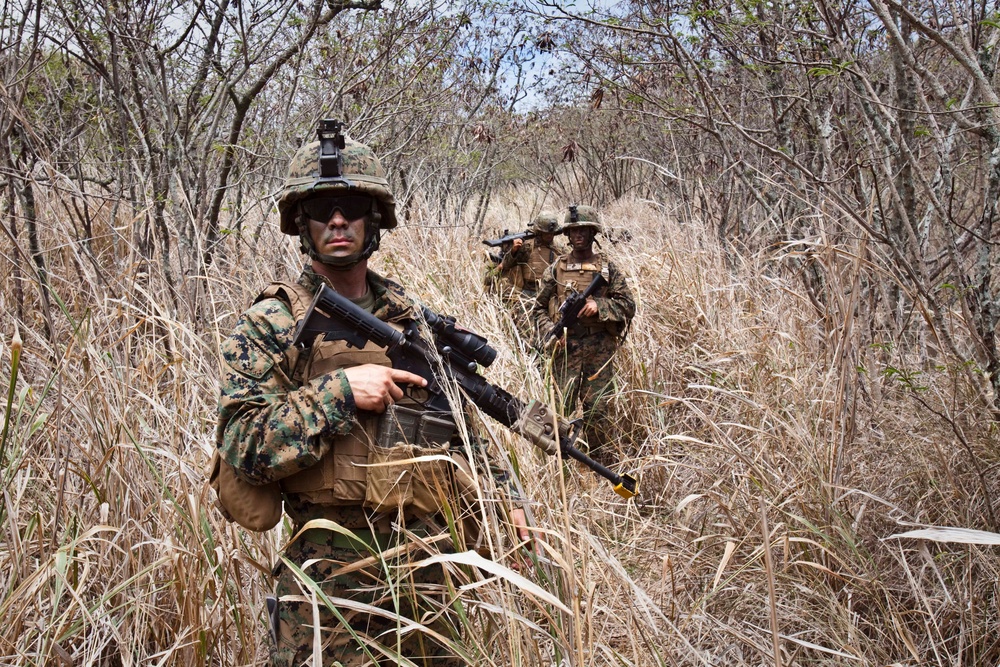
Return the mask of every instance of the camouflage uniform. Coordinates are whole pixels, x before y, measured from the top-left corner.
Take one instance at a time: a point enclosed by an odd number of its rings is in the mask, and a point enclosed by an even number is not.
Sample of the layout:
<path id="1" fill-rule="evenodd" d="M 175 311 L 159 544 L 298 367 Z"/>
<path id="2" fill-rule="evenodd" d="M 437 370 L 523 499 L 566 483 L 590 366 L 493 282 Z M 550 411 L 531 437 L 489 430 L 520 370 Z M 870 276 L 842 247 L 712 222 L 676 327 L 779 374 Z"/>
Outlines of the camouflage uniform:
<path id="1" fill-rule="evenodd" d="M 525 338 L 531 341 L 534 327 L 531 321 L 530 313 L 544 272 L 566 249 L 554 241 L 550 244 L 544 242 L 540 235 L 544 233 L 559 234 L 560 230 L 555 214 L 543 212 L 533 220 L 529 229 L 539 235 L 531 239 L 526 240 L 518 250 L 507 252 L 499 266 L 500 276 L 504 282 L 504 294 L 515 323 Z"/>
<path id="2" fill-rule="evenodd" d="M 260 488 L 277 485 L 295 536 L 274 568 L 279 602 L 273 664 L 283 666 L 310 664 L 315 644 L 320 647 L 323 665 L 397 665 L 403 656 L 418 665 L 466 665 L 454 609 L 456 593 L 443 567 L 415 564 L 430 552 L 466 550 L 476 535 L 466 519 L 477 511 L 469 503 L 468 485 L 449 463 L 437 460 L 413 464 L 427 450 L 398 441 L 393 430 L 388 444 L 381 441 L 384 419 L 397 405 L 381 416 L 358 410 L 344 368 L 365 363 L 389 364 L 383 349 L 369 343 L 361 351 L 342 342 L 318 339 L 306 351 L 292 345 L 298 319 L 325 279 L 308 265 L 296 284 L 272 284 L 240 318 L 232 334 L 222 343 L 223 370 L 216 437 L 219 454 L 241 480 Z M 279 204 L 282 232 L 301 236 L 303 250 L 315 261 L 336 267 L 355 266 L 378 247 L 379 230 L 396 226 L 395 205 L 382 169 L 368 147 L 348 141 L 337 159 L 337 170 L 323 170 L 326 147 L 319 141 L 302 147 L 295 156 Z M 320 255 L 311 240 L 297 202 L 317 194 L 360 194 L 370 195 L 374 203 L 366 218 L 365 249 L 349 258 Z M 368 270 L 366 277 L 370 299 L 363 305 L 376 317 L 397 327 L 411 323 L 418 312 L 400 286 Z M 432 451 L 443 453 L 464 473 L 470 465 L 445 442 Z M 382 452 L 404 452 L 398 465 L 365 466 Z M 372 499 L 374 470 L 390 480 L 387 494 Z M 407 489 L 403 489 L 395 470 L 406 469 Z M 441 508 L 446 508 L 453 520 L 445 521 Z M 412 627 L 415 621 L 431 631 Z M 430 482 L 422 475 L 431 469 Z"/>
<path id="3" fill-rule="evenodd" d="M 324 664 L 398 664 L 390 657 L 397 649 L 420 665 L 422 655 L 435 665 L 465 664 L 457 658 L 447 659 L 454 651 L 430 641 L 421 631 L 405 634 L 399 648 L 396 644 L 398 627 L 409 619 L 420 620 L 424 614 L 446 612 L 430 627 L 448 639 L 455 639 L 454 619 L 450 617 L 444 575 L 440 566 L 410 570 L 409 561 L 427 555 L 414 551 L 380 562 L 379 552 L 407 542 L 389 523 L 394 516 L 381 516 L 360 506 L 314 504 L 308 493 L 283 492 L 283 501 L 295 535 L 309 520 L 326 518 L 358 534 L 358 541 L 327 530 L 309 529 L 289 546 L 284 556 L 304 569 L 329 598 L 344 598 L 390 610 L 392 618 L 341 608 L 344 617 L 358 637 L 353 636 L 321 601 L 319 605 Z M 223 458 L 248 481 L 259 484 L 286 480 L 318 466 L 330 450 L 331 436 L 347 434 L 361 419 L 354 405 L 349 385 L 342 369 L 300 385 L 295 381 L 297 352 L 291 345 L 296 323 L 287 303 L 278 298 L 261 299 L 245 312 L 221 348 L 227 367 L 222 381 L 217 438 Z M 313 638 L 313 606 L 299 577 L 282 560 L 274 570 L 280 602 L 276 665 L 300 665 L 310 657 Z M 374 315 L 384 321 L 399 321 L 413 314 L 409 303 L 399 286 L 369 271 L 368 281 L 375 297 Z M 298 283 L 311 291 L 317 290 L 322 278 L 306 267 Z M 427 521 L 407 516 L 406 528 L 424 536 L 430 533 Z M 348 573 L 338 573 L 339 569 L 370 557 L 371 565 Z M 359 646 L 364 643 L 380 662 L 374 662 Z"/>
<path id="4" fill-rule="evenodd" d="M 635 301 L 623 275 L 603 253 L 597 251 L 593 257 L 582 263 L 574 259 L 572 253 L 561 255 L 544 273 L 530 314 L 540 339 L 545 337 L 558 317 L 558 309 L 570 293 L 583 291 L 590 283 L 596 273 L 603 273 L 609 284 L 597 292 L 594 298 L 598 309 L 596 316 L 583 317 L 565 332 L 565 345 L 552 347 L 551 356 L 553 376 L 562 393 L 564 414 L 572 413 L 579 397 L 583 408 L 585 435 L 591 457 L 600 462 L 608 455 L 605 445 L 613 430 L 607 416 L 607 401 L 614 388 L 613 358 L 625 329 L 635 313 Z"/>

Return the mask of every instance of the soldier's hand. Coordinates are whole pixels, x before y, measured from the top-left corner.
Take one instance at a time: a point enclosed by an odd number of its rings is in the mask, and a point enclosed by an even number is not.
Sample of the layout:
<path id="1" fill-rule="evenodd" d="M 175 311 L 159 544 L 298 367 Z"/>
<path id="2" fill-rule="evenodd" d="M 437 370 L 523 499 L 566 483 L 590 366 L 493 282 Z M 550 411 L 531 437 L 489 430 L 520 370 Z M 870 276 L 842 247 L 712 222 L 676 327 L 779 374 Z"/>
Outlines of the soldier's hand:
<path id="1" fill-rule="evenodd" d="M 427 384 L 425 379 L 410 372 L 374 364 L 364 364 L 343 370 L 351 387 L 357 409 L 372 411 L 379 413 L 384 412 L 387 407 L 403 396 L 403 391 L 399 384 L 411 384 L 423 387 Z"/>
<path id="2" fill-rule="evenodd" d="M 540 538 L 535 538 L 532 534 L 534 530 L 528 527 L 525 510 L 522 508 L 516 508 L 511 510 L 510 517 L 518 538 L 522 543 L 522 547 L 532 552 L 537 556 L 541 556 L 543 552 L 540 543 Z M 530 569 L 530 563 L 525 560 L 519 555 L 512 564 L 514 570 Z"/>
<path id="3" fill-rule="evenodd" d="M 515 252 L 519 250 L 523 245 L 523 239 L 518 238 L 518 239 L 513 240 L 512 245 L 512 251 Z"/>
<path id="4" fill-rule="evenodd" d="M 516 508 L 511 510 L 510 516 L 518 537 L 523 542 L 530 542 L 532 537 L 527 525 L 526 514 L 524 508 Z"/>
<path id="5" fill-rule="evenodd" d="M 588 297 L 584 305 L 579 314 L 581 316 L 586 317 L 593 316 L 598 314 L 598 307 L 596 302 L 593 297 Z"/>

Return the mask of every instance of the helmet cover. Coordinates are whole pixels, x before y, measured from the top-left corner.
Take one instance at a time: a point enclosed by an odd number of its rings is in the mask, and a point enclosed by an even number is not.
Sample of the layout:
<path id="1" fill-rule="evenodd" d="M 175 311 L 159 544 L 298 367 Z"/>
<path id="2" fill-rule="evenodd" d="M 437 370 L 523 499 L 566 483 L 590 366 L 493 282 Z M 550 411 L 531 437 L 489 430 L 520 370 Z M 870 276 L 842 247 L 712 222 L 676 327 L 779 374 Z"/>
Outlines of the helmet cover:
<path id="1" fill-rule="evenodd" d="M 564 234 L 573 228 L 590 227 L 594 228 L 596 233 L 602 233 L 602 228 L 598 211 L 593 207 L 586 205 L 572 205 L 567 209 L 562 230 Z"/>
<path id="2" fill-rule="evenodd" d="M 530 226 L 530 230 L 536 234 L 547 233 L 557 234 L 561 231 L 559 227 L 558 219 L 555 213 L 547 211 L 543 211 L 533 219 Z"/>
<path id="3" fill-rule="evenodd" d="M 396 228 L 395 200 L 386 178 L 384 169 L 372 150 L 366 145 L 347 139 L 344 148 L 340 149 L 342 167 L 340 177 L 322 177 L 320 173 L 320 141 L 309 142 L 297 150 L 291 161 L 286 179 L 278 200 L 281 232 L 291 235 L 300 235 L 300 230 L 296 222 L 298 201 L 319 194 L 367 194 L 376 201 L 380 218 L 378 226 L 381 230 Z"/>

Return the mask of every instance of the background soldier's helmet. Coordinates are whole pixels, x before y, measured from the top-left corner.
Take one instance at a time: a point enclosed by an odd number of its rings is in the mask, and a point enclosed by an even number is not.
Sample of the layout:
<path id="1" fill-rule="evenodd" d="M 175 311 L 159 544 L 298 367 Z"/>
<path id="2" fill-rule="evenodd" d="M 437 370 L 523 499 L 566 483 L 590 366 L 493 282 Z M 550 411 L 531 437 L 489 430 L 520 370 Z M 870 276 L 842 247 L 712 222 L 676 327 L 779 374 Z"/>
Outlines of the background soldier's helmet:
<path id="1" fill-rule="evenodd" d="M 571 228 L 590 227 L 594 228 L 596 233 L 602 233 L 602 228 L 599 213 L 595 208 L 585 205 L 571 206 L 566 212 L 562 229 L 562 233 L 567 233 Z M 576 213 L 574 217 L 574 207 Z"/>
<path id="2" fill-rule="evenodd" d="M 366 145 L 347 139 L 345 147 L 340 150 L 342 161 L 342 176 L 321 178 L 319 160 L 320 142 L 316 141 L 303 145 L 295 154 L 290 164 L 288 174 L 278 201 L 281 232 L 291 235 L 299 235 L 300 231 L 296 223 L 297 202 L 314 194 L 343 194 L 354 193 L 370 195 L 376 200 L 379 214 L 378 228 L 391 229 L 396 227 L 395 202 L 382 166 L 372 150 Z"/>
<path id="3" fill-rule="evenodd" d="M 545 233 L 549 233 L 558 234 L 560 231 L 557 215 L 551 212 L 543 211 L 534 218 L 530 226 L 530 230 L 538 234 Z"/>

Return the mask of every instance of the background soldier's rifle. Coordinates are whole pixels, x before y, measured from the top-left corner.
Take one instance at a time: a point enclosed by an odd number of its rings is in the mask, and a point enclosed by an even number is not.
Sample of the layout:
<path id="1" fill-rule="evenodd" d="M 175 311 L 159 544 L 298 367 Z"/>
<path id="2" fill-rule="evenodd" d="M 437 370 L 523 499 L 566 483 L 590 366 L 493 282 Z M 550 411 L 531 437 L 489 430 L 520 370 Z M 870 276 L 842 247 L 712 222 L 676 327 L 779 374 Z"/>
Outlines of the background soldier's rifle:
<path id="1" fill-rule="evenodd" d="M 575 447 L 579 427 L 556 417 L 545 404 L 535 400 L 526 405 L 503 389 L 488 382 L 477 371 L 477 364 L 487 368 L 496 359 L 496 352 L 484 337 L 456 326 L 454 318 L 443 317 L 426 308 L 422 309 L 424 318 L 434 333 L 437 355 L 420 336 L 413 322 L 401 332 L 362 309 L 329 287 L 322 285 L 297 328 L 293 344 L 307 348 L 320 336 L 327 340 L 343 340 L 360 350 L 369 340 L 385 349 L 393 367 L 411 372 L 425 378 L 430 399 L 424 403 L 431 410 L 452 412 L 445 390 L 435 371 L 435 359 L 439 354 L 444 371 L 481 410 L 505 426 L 525 437 L 548 454 L 555 454 L 557 446 L 564 457 L 575 459 L 612 483 L 616 493 L 627 499 L 637 495 L 637 478 L 627 474 L 619 475 L 592 459 Z"/>
<path id="2" fill-rule="evenodd" d="M 561 338 L 565 330 L 573 325 L 578 321 L 580 313 L 586 302 L 596 291 L 608 284 L 602 273 L 597 273 L 584 291 L 570 294 L 559 308 L 560 317 L 548 334 L 543 342 L 547 344 L 555 339 Z"/>
<path id="3" fill-rule="evenodd" d="M 500 238 L 494 239 L 486 239 L 481 242 L 490 247 L 497 247 L 514 241 L 519 239 L 526 240 L 533 239 L 536 235 L 536 233 L 530 230 L 512 234 L 508 234 L 508 230 L 504 230 L 503 234 Z"/>

